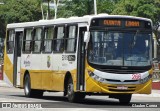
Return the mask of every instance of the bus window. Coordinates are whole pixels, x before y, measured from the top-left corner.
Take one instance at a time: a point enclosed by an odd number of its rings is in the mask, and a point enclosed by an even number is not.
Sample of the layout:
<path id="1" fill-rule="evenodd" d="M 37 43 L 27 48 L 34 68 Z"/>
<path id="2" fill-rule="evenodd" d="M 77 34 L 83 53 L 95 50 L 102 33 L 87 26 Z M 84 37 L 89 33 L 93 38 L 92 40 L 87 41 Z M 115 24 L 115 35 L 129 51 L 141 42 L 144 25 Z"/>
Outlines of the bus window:
<path id="1" fill-rule="evenodd" d="M 26 29 L 25 32 L 25 34 L 23 42 L 23 52 L 28 53 L 32 52 L 31 51 L 32 39 L 32 29 Z"/>
<path id="2" fill-rule="evenodd" d="M 54 51 L 57 52 L 63 52 L 64 50 L 64 27 L 62 26 L 58 26 L 60 27 L 56 27 L 56 38 L 54 38 Z"/>
<path id="3" fill-rule="evenodd" d="M 68 26 L 68 30 L 67 28 L 68 31 L 67 35 L 68 33 L 67 38 L 66 42 L 67 40 L 67 47 L 66 51 L 69 52 L 74 52 L 76 49 L 76 38 L 77 40 L 76 35 L 76 26 Z"/>
<path id="4" fill-rule="evenodd" d="M 135 54 L 139 54 L 143 53 L 144 54 L 146 50 L 146 46 L 147 48 L 146 44 L 147 46 L 146 42 L 149 42 L 146 40 L 145 42 L 145 35 L 144 37 L 142 36 L 138 36 L 135 41 L 135 44 L 133 48 L 133 53 Z"/>
<path id="5" fill-rule="evenodd" d="M 36 52 L 37 53 L 41 51 L 41 47 L 42 33 L 42 28 L 37 28 L 36 30 L 35 28 L 34 36 L 33 45 L 34 43 L 33 48 L 33 52 Z"/>
<path id="6" fill-rule="evenodd" d="M 44 40 L 44 47 L 43 48 L 44 52 L 48 52 L 48 53 L 52 51 L 52 41 L 54 33 L 54 31 L 53 27 L 48 27 L 50 28 L 45 28 L 45 30 L 44 34 L 45 32 L 44 37 L 45 35 Z"/>
<path id="7" fill-rule="evenodd" d="M 14 30 L 10 30 L 8 35 L 7 42 L 7 53 L 13 53 L 14 45 L 14 37 L 15 33 Z"/>

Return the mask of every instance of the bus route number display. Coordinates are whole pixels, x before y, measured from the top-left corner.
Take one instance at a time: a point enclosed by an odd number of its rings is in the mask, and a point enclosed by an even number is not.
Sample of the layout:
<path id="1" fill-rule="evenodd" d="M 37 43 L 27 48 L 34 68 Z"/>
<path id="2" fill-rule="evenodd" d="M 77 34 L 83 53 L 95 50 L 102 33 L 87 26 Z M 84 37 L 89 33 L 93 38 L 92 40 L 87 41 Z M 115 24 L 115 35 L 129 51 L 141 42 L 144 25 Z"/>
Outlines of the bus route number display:
<path id="1" fill-rule="evenodd" d="M 125 26 L 128 27 L 140 27 L 140 22 L 138 21 L 125 21 Z"/>

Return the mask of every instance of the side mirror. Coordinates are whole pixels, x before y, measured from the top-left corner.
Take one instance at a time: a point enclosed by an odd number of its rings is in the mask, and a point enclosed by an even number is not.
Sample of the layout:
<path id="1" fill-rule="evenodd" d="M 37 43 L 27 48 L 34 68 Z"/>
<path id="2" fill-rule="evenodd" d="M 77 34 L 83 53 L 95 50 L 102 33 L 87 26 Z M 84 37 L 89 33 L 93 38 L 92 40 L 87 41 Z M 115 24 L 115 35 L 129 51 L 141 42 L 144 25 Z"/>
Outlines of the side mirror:
<path id="1" fill-rule="evenodd" d="M 153 63 L 158 63 L 158 58 L 154 58 L 152 59 Z"/>
<path id="2" fill-rule="evenodd" d="M 157 58 L 153 58 L 152 61 L 153 66 L 153 70 L 159 70 L 159 62 Z"/>
<path id="3" fill-rule="evenodd" d="M 86 31 L 84 35 L 84 42 L 88 43 L 90 39 L 90 32 L 88 31 Z"/>

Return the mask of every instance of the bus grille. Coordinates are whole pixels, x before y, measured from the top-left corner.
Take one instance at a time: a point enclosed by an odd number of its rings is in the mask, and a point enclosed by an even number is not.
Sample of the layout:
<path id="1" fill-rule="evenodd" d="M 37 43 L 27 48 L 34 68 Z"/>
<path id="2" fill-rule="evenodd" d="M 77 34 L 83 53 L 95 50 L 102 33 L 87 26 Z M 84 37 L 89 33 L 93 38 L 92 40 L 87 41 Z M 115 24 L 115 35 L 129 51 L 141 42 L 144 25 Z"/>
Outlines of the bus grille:
<path id="1" fill-rule="evenodd" d="M 132 74 L 145 72 L 147 70 L 130 70 L 126 69 L 128 70 L 116 69 L 97 69 L 100 71 L 109 73 L 122 74 Z"/>
<path id="2" fill-rule="evenodd" d="M 120 80 L 110 79 L 105 79 L 106 81 L 111 82 L 122 82 Z M 124 82 L 137 82 L 139 80 L 124 80 Z"/>
<path id="3" fill-rule="evenodd" d="M 136 90 L 125 90 L 113 89 L 109 89 L 109 91 L 120 92 L 132 92 Z"/>
<path id="4" fill-rule="evenodd" d="M 127 89 L 118 89 L 117 86 L 108 86 L 109 91 L 118 92 L 131 92 L 135 91 L 136 87 L 134 86 L 127 86 L 126 85 Z"/>

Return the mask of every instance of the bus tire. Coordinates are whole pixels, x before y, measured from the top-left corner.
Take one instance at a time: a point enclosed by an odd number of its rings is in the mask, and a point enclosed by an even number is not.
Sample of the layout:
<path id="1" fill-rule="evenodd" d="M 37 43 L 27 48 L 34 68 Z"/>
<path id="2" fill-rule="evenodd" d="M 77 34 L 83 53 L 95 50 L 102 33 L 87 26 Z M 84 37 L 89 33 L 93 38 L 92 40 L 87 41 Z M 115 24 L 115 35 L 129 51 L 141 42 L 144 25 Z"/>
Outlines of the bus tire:
<path id="1" fill-rule="evenodd" d="M 26 97 L 32 97 L 33 95 L 33 90 L 31 89 L 31 85 L 30 78 L 29 74 L 27 74 L 24 79 L 24 92 Z"/>
<path id="2" fill-rule="evenodd" d="M 132 94 L 128 94 L 126 95 L 119 95 L 119 100 L 120 104 L 129 104 L 132 96 Z"/>
<path id="3" fill-rule="evenodd" d="M 29 74 L 27 74 L 24 79 L 24 88 L 25 96 L 28 97 L 33 97 L 38 98 L 43 96 L 43 92 L 44 91 L 40 90 L 31 89 L 31 83 Z"/>
<path id="4" fill-rule="evenodd" d="M 78 93 L 74 92 L 74 90 L 73 81 L 71 77 L 70 77 L 68 81 L 67 87 L 67 91 L 68 101 L 71 102 L 77 102 L 78 100 Z"/>

